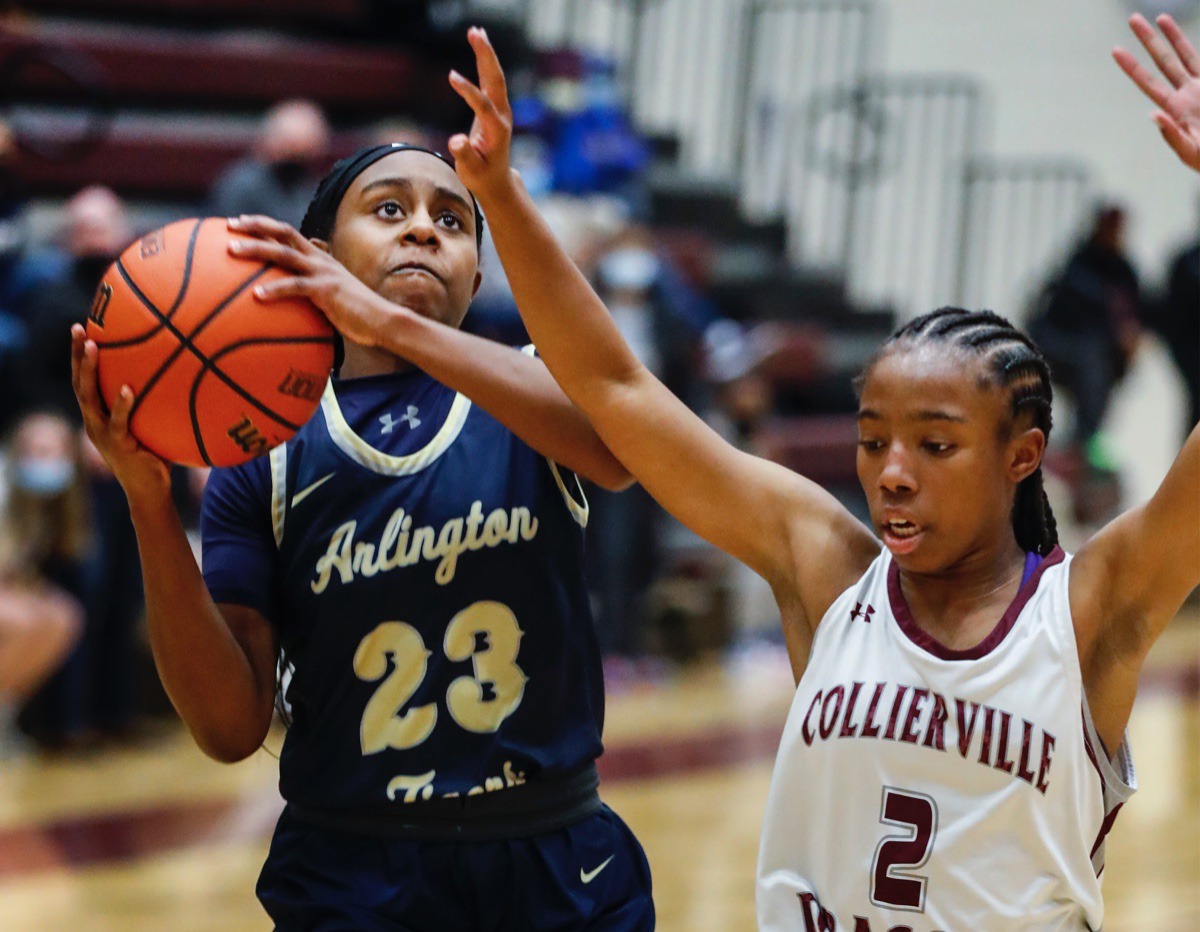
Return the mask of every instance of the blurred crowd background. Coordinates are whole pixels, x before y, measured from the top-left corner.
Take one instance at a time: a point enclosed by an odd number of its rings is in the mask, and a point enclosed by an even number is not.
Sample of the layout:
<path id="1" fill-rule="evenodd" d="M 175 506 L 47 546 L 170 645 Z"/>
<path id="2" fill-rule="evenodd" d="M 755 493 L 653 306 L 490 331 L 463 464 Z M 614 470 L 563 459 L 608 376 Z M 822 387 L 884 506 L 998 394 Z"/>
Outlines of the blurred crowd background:
<path id="1" fill-rule="evenodd" d="M 1194 217 L 1146 267 L 1127 242 L 1137 212 L 1106 193 L 1076 157 L 1005 160 L 972 135 L 982 115 L 980 88 L 949 76 L 894 76 L 846 67 L 885 32 L 868 3 L 705 2 L 354 0 L 43 0 L 9 5 L 0 23 L 0 422 L 4 435 L 0 529 L 0 720 L 8 746 L 64 751 L 139 738 L 169 713 L 144 642 L 137 548 L 122 493 L 82 434 L 70 382 L 69 324 L 83 321 L 102 271 L 138 235 L 182 216 L 264 213 L 297 225 L 319 179 L 335 159 L 368 142 L 408 142 L 439 148 L 470 119 L 442 78 L 452 66 L 472 74 L 465 26 L 485 25 L 507 67 L 516 123 L 513 159 L 544 212 L 642 360 L 723 434 L 824 484 L 863 514 L 855 473 L 854 374 L 898 321 L 946 302 L 991 307 L 1027 325 L 1051 361 L 1062 399 L 1049 463 L 1063 507 L 1084 528 L 1109 518 L 1123 502 L 1123 458 L 1133 457 L 1108 432 L 1112 397 L 1147 346 L 1172 363 L 1184 413 L 1149 427 L 1178 439 L 1200 418 L 1200 241 Z M 637 488 L 616 495 L 590 488 L 589 567 L 610 689 L 661 676 L 697 658 L 776 649 L 778 627 L 766 585 L 686 533 Z M 493 246 L 483 243 L 484 284 L 466 321 L 468 329 L 516 346 L 526 338 Z M 204 472 L 177 469 L 177 505 L 194 528 Z M 651 87 L 687 118 L 671 126 L 655 116 Z M 766 47 L 784 73 L 797 61 L 810 71 L 781 80 L 761 70 Z M 1178 172 L 1165 153 L 1152 172 Z"/>

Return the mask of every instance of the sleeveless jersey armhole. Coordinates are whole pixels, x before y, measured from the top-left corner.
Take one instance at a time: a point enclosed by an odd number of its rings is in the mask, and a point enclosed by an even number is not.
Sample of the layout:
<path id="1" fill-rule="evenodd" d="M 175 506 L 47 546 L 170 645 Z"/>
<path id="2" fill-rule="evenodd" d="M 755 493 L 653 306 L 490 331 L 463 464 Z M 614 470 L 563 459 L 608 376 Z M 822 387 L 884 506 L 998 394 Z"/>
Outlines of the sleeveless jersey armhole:
<path id="1" fill-rule="evenodd" d="M 1078 653 L 1078 644 L 1070 602 L 1070 576 L 1075 557 L 1071 555 L 1060 564 L 1060 575 L 1053 580 L 1053 596 L 1058 604 L 1055 614 L 1064 618 L 1076 664 L 1075 675 L 1078 676 L 1082 710 L 1082 724 L 1086 750 L 1098 772 L 1105 789 L 1105 810 L 1110 810 L 1109 797 L 1112 793 L 1115 805 L 1124 804 L 1137 789 L 1136 778 L 1127 730 L 1111 758 L 1093 722 L 1083 677 L 1082 663 Z"/>
<path id="2" fill-rule="evenodd" d="M 1103 819 L 1089 854 L 1093 869 L 1098 878 L 1102 872 L 1105 864 L 1105 842 L 1120 810 L 1136 791 L 1137 781 L 1127 731 L 1122 735 L 1122 741 L 1111 758 L 1095 726 L 1091 713 L 1085 684 L 1082 680 L 1082 665 L 1078 653 L 1078 645 L 1070 603 L 1069 584 L 1073 555 L 1063 562 L 1061 576 L 1056 580 L 1055 595 L 1060 605 L 1055 614 L 1064 617 L 1076 666 L 1075 675 L 1079 677 L 1079 691 L 1081 707 L 1081 722 L 1084 750 L 1099 779 L 1101 788 Z"/>

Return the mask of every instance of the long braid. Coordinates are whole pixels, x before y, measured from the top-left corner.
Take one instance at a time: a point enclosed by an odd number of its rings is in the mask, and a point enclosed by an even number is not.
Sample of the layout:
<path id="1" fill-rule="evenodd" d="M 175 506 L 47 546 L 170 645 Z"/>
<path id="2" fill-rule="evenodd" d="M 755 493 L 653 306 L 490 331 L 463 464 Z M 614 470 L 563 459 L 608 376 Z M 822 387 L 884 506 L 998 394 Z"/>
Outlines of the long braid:
<path id="1" fill-rule="evenodd" d="M 1001 316 L 989 311 L 973 311 L 952 307 L 945 307 L 913 320 L 895 332 L 884 345 L 875 359 L 879 358 L 896 344 L 917 345 L 928 343 L 946 343 L 981 357 L 987 372 L 1010 392 L 1011 414 L 1014 419 L 1027 413 L 1048 441 L 1052 425 L 1052 391 L 1048 363 L 1031 339 Z M 1013 529 L 1019 547 L 1045 556 L 1058 542 L 1057 524 L 1044 489 L 1041 465 L 1017 486 L 1012 516 Z"/>

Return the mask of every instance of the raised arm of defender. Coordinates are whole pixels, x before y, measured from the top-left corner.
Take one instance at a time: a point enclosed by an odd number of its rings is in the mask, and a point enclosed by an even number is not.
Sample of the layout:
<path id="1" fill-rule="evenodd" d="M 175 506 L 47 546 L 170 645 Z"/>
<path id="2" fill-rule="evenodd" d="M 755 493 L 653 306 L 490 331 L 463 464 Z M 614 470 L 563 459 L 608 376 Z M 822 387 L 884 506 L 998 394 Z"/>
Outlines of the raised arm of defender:
<path id="1" fill-rule="evenodd" d="M 700 535 L 747 563 L 772 583 L 782 607 L 793 660 L 807 655 L 808 635 L 837 595 L 860 576 L 879 549 L 872 535 L 833 498 L 815 484 L 779 466 L 745 454 L 725 442 L 672 395 L 632 354 L 598 297 L 552 235 L 508 161 L 511 117 L 503 73 L 484 31 L 473 28 L 468 34 L 480 73 L 480 87 L 454 72 L 450 82 L 476 113 L 470 134 L 455 136 L 450 143 L 459 175 L 479 200 L 492 227 L 497 247 L 521 314 L 550 371 L 572 400 L 584 411 L 608 447 L 665 508 Z"/>
<path id="2" fill-rule="evenodd" d="M 1147 503 L 1127 511 L 1103 528 L 1080 549 L 1072 571 L 1070 598 L 1092 714 L 1099 732 L 1110 748 L 1118 746 L 1135 698 L 1140 670 L 1151 647 L 1177 613 L 1182 601 L 1200 582 L 1200 428 L 1195 427 L 1157 491 Z M 1200 172 L 1200 57 L 1169 16 L 1158 17 L 1160 36 L 1141 15 L 1130 19 L 1130 25 L 1166 80 L 1157 79 L 1124 48 L 1113 51 L 1117 63 L 1159 108 L 1152 116 L 1166 142 L 1185 164 Z"/>

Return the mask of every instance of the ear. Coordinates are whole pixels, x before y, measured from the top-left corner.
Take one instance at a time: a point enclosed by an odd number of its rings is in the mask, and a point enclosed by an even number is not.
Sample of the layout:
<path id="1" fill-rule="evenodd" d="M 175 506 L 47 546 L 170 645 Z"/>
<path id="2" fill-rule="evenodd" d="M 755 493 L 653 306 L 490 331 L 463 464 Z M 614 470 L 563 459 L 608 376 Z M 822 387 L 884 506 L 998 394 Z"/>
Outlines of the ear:
<path id="1" fill-rule="evenodd" d="M 472 290 L 472 298 L 474 298 L 482 284 L 483 277 L 481 271 L 476 271 L 474 278 L 474 282 Z"/>
<path id="2" fill-rule="evenodd" d="M 1041 429 L 1035 427 L 1019 432 L 1009 441 L 1007 451 L 1007 473 L 1014 484 L 1018 484 L 1034 472 L 1041 464 L 1046 445 L 1045 435 Z"/>
<path id="3" fill-rule="evenodd" d="M 331 249 L 330 244 L 326 241 L 312 236 L 308 241 L 319 249 L 328 254 L 331 254 Z"/>

